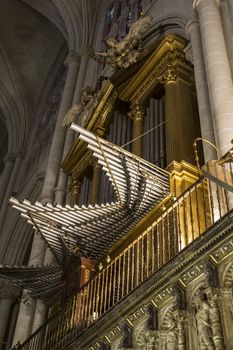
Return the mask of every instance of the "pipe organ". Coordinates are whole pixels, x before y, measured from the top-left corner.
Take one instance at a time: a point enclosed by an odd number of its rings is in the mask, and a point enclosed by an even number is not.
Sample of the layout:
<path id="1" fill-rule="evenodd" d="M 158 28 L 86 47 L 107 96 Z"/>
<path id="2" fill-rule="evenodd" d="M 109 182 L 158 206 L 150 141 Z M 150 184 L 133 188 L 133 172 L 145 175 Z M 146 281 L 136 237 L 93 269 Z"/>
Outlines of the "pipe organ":
<path id="1" fill-rule="evenodd" d="M 199 132 L 198 121 L 195 105 L 196 101 L 192 66 L 186 61 L 184 50 L 187 41 L 175 35 L 169 34 L 153 47 L 148 50 L 136 69 L 120 70 L 111 76 L 102 89 L 102 97 L 92 115 L 86 128 L 94 133 L 118 146 L 122 146 L 126 150 L 164 169 L 174 160 L 178 162 L 183 160 L 194 163 L 193 148 L 192 144 L 196 137 L 200 136 Z M 71 204 L 82 204 L 109 203 L 115 200 L 111 185 L 107 179 L 105 173 L 93 164 L 91 152 L 86 150 L 80 141 L 77 141 L 67 156 L 62 166 L 65 172 L 72 176 L 71 187 L 71 197 L 76 198 Z M 79 194 L 77 195 L 77 184 L 81 183 Z"/>
<path id="2" fill-rule="evenodd" d="M 145 134 L 143 137 L 143 158 L 154 164 L 158 165 L 162 168 L 165 168 L 166 164 L 165 134 L 165 130 L 164 119 L 164 103 L 163 99 L 159 99 L 151 98 L 149 102 L 149 106 L 146 111 L 144 118 L 143 127 L 143 134 Z"/>
<path id="3" fill-rule="evenodd" d="M 124 146 L 122 145 L 128 144 L 123 148 L 130 152 L 132 148 L 132 143 L 126 144 L 132 140 L 132 119 L 126 114 L 124 114 L 116 110 L 112 114 L 109 124 L 108 129 L 108 133 L 106 137 L 107 140 L 119 146 Z M 114 194 L 111 186 L 104 172 L 101 172 L 101 181 L 99 197 L 99 202 L 102 203 L 111 202 L 115 200 Z"/>
<path id="4" fill-rule="evenodd" d="M 82 181 L 80 191 L 78 204 L 80 205 L 84 204 L 86 205 L 90 203 L 91 185 L 92 180 L 92 176 L 90 175 L 85 175 Z"/>
<path id="5" fill-rule="evenodd" d="M 161 99 L 151 98 L 144 117 L 143 120 L 143 125 L 142 134 L 146 134 L 142 136 L 142 157 L 150 162 L 159 166 L 164 169 L 166 165 L 165 124 L 164 126 L 164 102 L 162 98 Z M 108 127 L 108 131 L 106 137 L 107 140 L 119 146 L 123 146 L 128 151 L 132 151 L 133 131 L 133 119 L 128 116 L 128 114 L 115 110 L 111 115 Z M 114 195 L 111 185 L 106 177 L 105 173 L 101 172 L 100 186 L 98 199 L 97 203 L 105 203 L 114 201 Z M 90 203 L 92 180 L 92 173 L 83 177 L 79 199 L 79 204 L 86 204 Z"/>

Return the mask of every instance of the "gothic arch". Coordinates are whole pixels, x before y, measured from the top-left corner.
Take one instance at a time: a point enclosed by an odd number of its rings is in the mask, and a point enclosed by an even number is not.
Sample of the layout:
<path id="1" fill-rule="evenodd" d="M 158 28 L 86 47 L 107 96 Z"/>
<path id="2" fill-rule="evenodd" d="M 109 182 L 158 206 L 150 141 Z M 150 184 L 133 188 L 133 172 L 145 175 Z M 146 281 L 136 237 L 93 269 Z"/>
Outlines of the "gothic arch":
<path id="1" fill-rule="evenodd" d="M 20 78 L 9 56 L 8 50 L 3 38 L 1 36 L 1 45 L 0 52 L 4 61 L 5 67 L 7 71 L 10 82 L 12 86 L 14 95 L 11 94 L 7 86 L 2 82 L 0 82 L 0 105 L 4 113 L 5 120 L 8 131 L 9 138 L 8 139 L 8 148 L 10 152 L 15 152 L 23 148 L 27 134 L 28 121 L 27 118 L 27 112 L 24 99 L 24 88 L 20 82 Z"/>
<path id="2" fill-rule="evenodd" d="M 21 142 L 20 132 L 16 132 L 21 129 L 20 126 L 21 122 L 20 124 L 19 112 L 16 104 L 6 87 L 1 81 L 0 83 L 0 106 L 2 110 L 3 114 L 3 118 L 4 123 L 6 126 L 8 134 L 8 154 L 12 154 L 19 150 Z"/>
<path id="3" fill-rule="evenodd" d="M 22 220 L 16 211 L 10 212 L 12 225 L 4 233 L 5 239 L 2 237 L 1 261 L 4 261 L 6 264 L 11 265 L 15 264 L 17 265 L 22 264 L 27 248 L 30 243 L 32 236 L 33 232 L 32 228 L 28 225 L 26 221 Z M 41 192 L 42 186 L 42 180 L 44 179 L 35 175 L 31 179 L 27 185 L 22 193 L 22 197 L 28 198 L 33 202 L 37 200 Z"/>
<path id="4" fill-rule="evenodd" d="M 233 262 L 229 262 L 231 263 L 228 263 L 222 274 L 221 283 L 222 287 L 233 288 Z"/>

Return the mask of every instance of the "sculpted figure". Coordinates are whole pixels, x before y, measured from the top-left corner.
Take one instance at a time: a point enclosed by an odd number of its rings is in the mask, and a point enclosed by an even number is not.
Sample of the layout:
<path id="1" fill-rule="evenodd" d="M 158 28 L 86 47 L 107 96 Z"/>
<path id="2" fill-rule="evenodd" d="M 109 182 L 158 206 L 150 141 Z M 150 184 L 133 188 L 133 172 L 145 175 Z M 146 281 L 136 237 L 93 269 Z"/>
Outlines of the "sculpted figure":
<path id="1" fill-rule="evenodd" d="M 75 104 L 68 112 L 64 118 L 63 121 L 62 126 L 69 126 L 74 120 L 75 122 L 76 117 L 80 117 L 80 119 L 79 123 L 82 127 L 86 126 L 94 110 L 98 104 L 102 94 L 101 90 L 97 91 L 91 89 L 89 85 L 85 88 L 81 89 L 81 103 L 78 105 Z"/>
<path id="2" fill-rule="evenodd" d="M 148 330 L 143 329 L 140 333 L 138 339 L 136 349 L 139 350 L 157 350 L 158 348 L 158 339 L 157 332 L 152 330 L 146 329 Z"/>
<path id="3" fill-rule="evenodd" d="M 168 325 L 166 339 L 165 345 L 165 349 L 163 350 L 174 350 L 178 349 L 178 332 L 177 323 L 175 317 L 171 314 L 168 320 Z"/>
<path id="4" fill-rule="evenodd" d="M 141 51 L 142 51 L 141 42 L 142 36 L 148 29 L 150 25 L 152 20 L 152 16 L 146 16 L 141 18 L 131 26 L 129 33 L 120 41 L 112 37 L 111 37 L 106 40 L 107 52 L 94 52 L 92 55 L 93 58 L 101 62 L 100 57 L 105 57 L 106 61 L 105 63 L 110 65 L 115 68 L 126 68 L 137 61 Z"/>
<path id="5" fill-rule="evenodd" d="M 205 295 L 199 290 L 196 294 L 194 301 L 195 309 L 195 316 L 198 336 L 199 346 L 201 350 L 215 350 L 215 347 L 213 341 L 213 335 L 210 316 L 211 314 L 211 309 L 209 304 L 205 297 Z"/>

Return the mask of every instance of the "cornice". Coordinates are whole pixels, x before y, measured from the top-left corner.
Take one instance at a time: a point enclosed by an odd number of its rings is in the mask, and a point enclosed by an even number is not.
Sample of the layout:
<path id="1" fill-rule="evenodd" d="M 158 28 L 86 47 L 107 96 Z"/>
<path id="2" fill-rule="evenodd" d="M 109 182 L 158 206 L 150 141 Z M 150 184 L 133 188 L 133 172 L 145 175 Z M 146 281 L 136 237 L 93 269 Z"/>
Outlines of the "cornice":
<path id="1" fill-rule="evenodd" d="M 151 91 L 158 83 L 165 83 L 176 80 L 178 67 L 189 72 L 192 70 L 189 64 L 186 60 L 183 50 L 186 45 L 186 41 L 178 36 L 173 34 L 170 34 L 165 36 L 158 46 L 145 62 L 138 72 L 124 89 L 119 93 L 119 97 L 123 100 L 141 103 L 141 102 Z"/>

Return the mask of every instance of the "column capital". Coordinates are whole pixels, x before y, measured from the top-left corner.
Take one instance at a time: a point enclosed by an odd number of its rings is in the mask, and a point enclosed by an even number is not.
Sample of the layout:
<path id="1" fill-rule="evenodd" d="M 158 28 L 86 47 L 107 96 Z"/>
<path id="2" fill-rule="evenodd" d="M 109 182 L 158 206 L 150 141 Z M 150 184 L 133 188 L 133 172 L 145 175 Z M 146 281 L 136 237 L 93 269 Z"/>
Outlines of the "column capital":
<path id="1" fill-rule="evenodd" d="M 190 33 L 191 31 L 194 26 L 199 26 L 199 21 L 197 16 L 195 16 L 187 23 L 186 28 L 187 33 L 191 34 Z"/>
<path id="2" fill-rule="evenodd" d="M 79 65 L 81 60 L 81 58 L 79 54 L 75 51 L 71 51 L 66 58 L 64 63 L 65 63 L 66 66 L 70 66 L 68 65 L 73 64 Z"/>
<path id="3" fill-rule="evenodd" d="M 44 205 L 47 203 L 52 203 L 52 194 L 51 197 L 47 195 L 41 195 L 38 199 L 38 201 L 42 203 Z"/>
<path id="4" fill-rule="evenodd" d="M 197 8 L 199 5 L 200 4 L 203 2 L 206 2 L 206 0 L 193 0 L 193 8 L 196 9 L 197 9 Z M 220 5 L 222 1 L 223 0 L 212 0 L 212 2 L 218 5 L 219 7 Z"/>
<path id="5" fill-rule="evenodd" d="M 142 120 L 145 114 L 145 110 L 141 105 L 140 106 L 138 102 L 137 102 L 131 106 L 131 112 L 129 114 L 130 117 L 136 121 L 141 120 Z"/>
<path id="6" fill-rule="evenodd" d="M 56 195 L 57 192 L 61 192 L 65 194 L 66 194 L 66 189 L 62 187 L 55 187 L 53 190 L 53 191 Z"/>
<path id="7" fill-rule="evenodd" d="M 166 70 L 165 71 L 158 79 L 159 80 L 161 84 L 165 84 L 166 85 L 170 83 L 175 83 L 177 78 L 177 73 L 175 67 L 171 66 L 173 65 L 168 65 Z"/>

